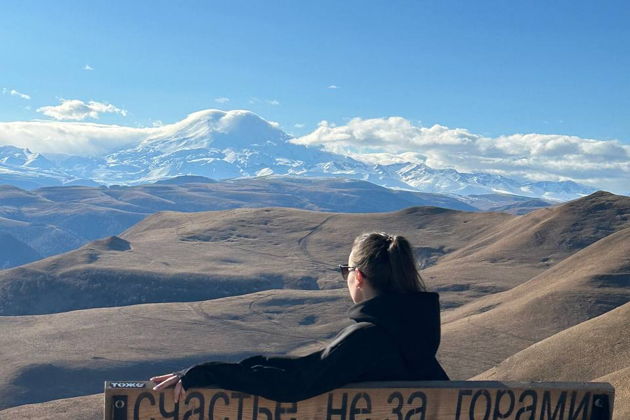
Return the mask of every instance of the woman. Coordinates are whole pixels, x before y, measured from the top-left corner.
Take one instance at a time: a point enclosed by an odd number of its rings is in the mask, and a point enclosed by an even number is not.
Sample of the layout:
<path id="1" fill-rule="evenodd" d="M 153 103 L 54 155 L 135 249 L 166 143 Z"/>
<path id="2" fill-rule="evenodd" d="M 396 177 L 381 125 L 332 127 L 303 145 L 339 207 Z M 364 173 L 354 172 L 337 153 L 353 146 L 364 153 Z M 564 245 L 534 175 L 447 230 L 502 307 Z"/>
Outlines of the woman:
<path id="1" fill-rule="evenodd" d="M 348 316 L 356 322 L 341 331 L 331 343 L 321 350 L 300 358 L 254 356 L 237 363 L 210 362 L 196 365 L 179 372 L 150 378 L 157 384 L 154 391 L 175 385 L 175 402 L 184 396 L 187 388 L 213 386 L 259 395 L 277 401 L 295 402 L 317 395 L 351 382 L 369 381 L 416 380 L 449 380 L 435 356 L 440 340 L 440 318 L 438 294 L 427 292 L 420 276 L 409 242 L 402 236 L 393 236 L 383 233 L 369 233 L 356 237 L 347 265 L 338 266 L 347 284 L 353 303 Z"/>

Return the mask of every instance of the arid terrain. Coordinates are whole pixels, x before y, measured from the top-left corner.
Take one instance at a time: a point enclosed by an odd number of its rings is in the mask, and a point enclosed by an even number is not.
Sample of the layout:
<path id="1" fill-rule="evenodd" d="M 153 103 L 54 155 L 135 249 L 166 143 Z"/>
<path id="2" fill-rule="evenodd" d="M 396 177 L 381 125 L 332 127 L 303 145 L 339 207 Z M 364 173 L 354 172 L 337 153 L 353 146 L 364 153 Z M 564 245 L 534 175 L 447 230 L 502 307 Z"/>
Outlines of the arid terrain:
<path id="1" fill-rule="evenodd" d="M 10 245 L 0 248 L 0 269 L 21 265 L 46 257 L 72 250 L 90 241 L 117 234 L 157 211 L 192 212 L 250 207 L 285 207 L 320 211 L 343 212 L 381 212 L 398 210 L 412 206 L 435 206 L 459 210 L 478 211 L 496 210 L 510 213 L 527 212 L 539 207 L 545 207 L 551 204 L 543 200 L 504 194 L 479 195 L 469 199 L 475 206 L 468 205 L 464 197 L 457 198 L 445 195 L 388 189 L 366 181 L 324 178 L 265 177 L 217 181 L 199 176 L 181 176 L 149 184 L 130 186 L 119 185 L 101 186 L 71 186 L 45 187 L 29 191 L 10 185 L 0 185 L 0 230 L 2 242 Z M 361 200 L 366 194 L 373 200 Z"/>
<path id="2" fill-rule="evenodd" d="M 389 213 L 338 213 L 282 208 L 249 208 L 191 213 L 167 211 L 157 212 L 115 236 L 95 240 L 75 250 L 0 272 L 0 414 L 0 418 L 53 418 L 61 412 L 68 418 L 102 419 L 102 384 L 105 379 L 143 379 L 208 359 L 235 360 L 256 353 L 303 354 L 325 342 L 349 321 L 344 314 L 351 303 L 335 266 L 346 261 L 354 236 L 365 231 L 386 231 L 407 236 L 412 243 L 428 287 L 442 294 L 442 344 L 438 356 L 452 379 L 608 381 L 616 386 L 615 416 L 619 420 L 630 417 L 630 197 L 600 192 L 571 202 L 522 215 L 454 210 L 435 207 L 413 207 Z"/>

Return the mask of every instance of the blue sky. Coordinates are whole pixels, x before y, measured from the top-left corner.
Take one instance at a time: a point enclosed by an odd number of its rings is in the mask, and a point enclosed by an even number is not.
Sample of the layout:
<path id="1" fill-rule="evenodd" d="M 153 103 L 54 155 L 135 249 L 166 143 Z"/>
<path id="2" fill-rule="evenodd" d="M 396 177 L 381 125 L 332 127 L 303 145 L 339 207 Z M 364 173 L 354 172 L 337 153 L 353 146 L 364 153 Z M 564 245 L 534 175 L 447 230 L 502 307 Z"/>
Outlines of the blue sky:
<path id="1" fill-rule="evenodd" d="M 0 122 L 51 119 L 37 109 L 58 105 L 61 98 L 110 104 L 126 113 L 101 113 L 98 122 L 149 127 L 154 121 L 173 122 L 196 110 L 211 108 L 252 110 L 265 118 L 279 122 L 284 129 L 300 136 L 313 131 L 322 119 L 342 125 L 351 117 L 369 118 L 399 116 L 425 127 L 439 124 L 488 136 L 518 133 L 551 133 L 630 143 L 630 6 L 627 2 L 385 1 L 232 1 L 228 2 L 184 1 L 83 2 L 79 1 L 4 1 L 0 7 Z"/>

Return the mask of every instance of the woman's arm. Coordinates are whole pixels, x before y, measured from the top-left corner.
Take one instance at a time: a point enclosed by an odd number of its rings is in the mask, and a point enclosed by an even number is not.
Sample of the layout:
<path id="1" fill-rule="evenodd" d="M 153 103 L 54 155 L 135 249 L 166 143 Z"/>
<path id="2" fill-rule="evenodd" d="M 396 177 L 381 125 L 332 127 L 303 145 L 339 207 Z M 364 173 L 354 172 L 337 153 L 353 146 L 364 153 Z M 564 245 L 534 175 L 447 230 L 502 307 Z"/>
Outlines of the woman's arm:
<path id="1" fill-rule="evenodd" d="M 236 378 L 235 375 L 242 375 L 273 376 L 269 372 L 261 374 L 265 369 L 280 369 L 288 371 L 296 369 L 303 368 L 308 361 L 320 358 L 323 349 L 302 357 L 264 356 L 260 355 L 249 357 L 238 363 L 207 362 L 176 372 L 149 378 L 157 385 L 152 389 L 158 391 L 175 385 L 174 394 L 174 401 L 176 402 L 185 397 L 185 389 L 181 378 L 186 375 L 186 389 L 193 387 L 205 387 L 213 385 L 243 391 L 243 378 Z M 221 373 L 227 374 L 227 380 L 221 377 Z M 241 369 L 246 367 L 248 370 Z M 230 386 L 231 382 L 235 384 Z"/>
<path id="2" fill-rule="evenodd" d="M 261 366 L 265 366 L 274 367 L 282 369 L 291 369 L 304 363 L 307 358 L 314 358 L 320 356 L 323 350 L 318 350 L 308 355 L 300 357 L 294 356 L 267 356 L 259 355 L 246 358 L 238 363 L 246 367 Z"/>
<path id="3" fill-rule="evenodd" d="M 378 327 L 356 324 L 347 328 L 325 349 L 299 358 L 267 358 L 260 356 L 247 359 L 240 363 L 209 362 L 196 365 L 181 372 L 181 383 L 183 388 L 216 386 L 263 396 L 272 400 L 292 402 L 299 401 L 325 392 L 350 382 L 357 381 L 381 362 L 382 358 L 397 352 L 397 348 L 393 347 L 388 337 Z"/>

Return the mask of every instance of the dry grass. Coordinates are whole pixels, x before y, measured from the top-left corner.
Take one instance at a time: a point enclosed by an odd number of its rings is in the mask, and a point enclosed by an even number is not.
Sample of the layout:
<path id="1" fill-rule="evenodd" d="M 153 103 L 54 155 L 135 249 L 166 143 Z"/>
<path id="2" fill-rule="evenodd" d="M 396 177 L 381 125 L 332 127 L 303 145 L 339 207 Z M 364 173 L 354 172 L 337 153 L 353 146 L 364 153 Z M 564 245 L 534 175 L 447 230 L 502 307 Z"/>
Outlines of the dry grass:
<path id="1" fill-rule="evenodd" d="M 622 306 L 601 315 L 560 332 L 525 349 L 508 358 L 497 366 L 479 375 L 473 379 L 486 380 L 560 381 L 596 381 L 611 382 L 616 388 L 615 413 L 618 419 L 627 419 L 630 411 L 630 302 Z M 630 284 L 630 272 L 626 281 Z"/>
<path id="2" fill-rule="evenodd" d="M 72 400 L 61 399 L 100 392 L 104 379 L 139 379 L 180 368 L 208 358 L 231 360 L 255 353 L 303 353 L 318 346 L 348 322 L 344 313 L 350 303 L 334 266 L 345 261 L 354 236 L 365 231 L 385 231 L 406 235 L 416 246 L 416 254 L 428 267 L 422 273 L 429 284 L 441 291 L 443 308 L 443 341 L 439 355 L 450 376 L 463 379 L 482 373 L 516 381 L 545 373 L 545 366 L 563 366 L 545 380 L 609 380 L 618 386 L 617 412 L 628 413 L 628 303 L 630 299 L 630 198 L 598 193 L 571 203 L 521 216 L 493 213 L 471 213 L 426 207 L 381 214 L 336 214 L 277 208 L 195 213 L 164 212 L 153 215 L 117 237 L 92 242 L 78 250 L 0 273 L 0 313 L 22 316 L 0 316 L 0 400 L 3 408 L 26 403 L 50 402 L 13 408 L 0 413 L 45 419 L 42 413 L 66 410 L 84 400 L 87 404 L 71 415 L 78 419 L 99 415 L 99 399 L 94 395 Z M 588 362 L 594 355 L 603 355 L 598 362 Z"/>
<path id="3" fill-rule="evenodd" d="M 458 367 L 453 373 L 456 378 L 465 379 L 492 367 L 509 356 L 551 335 L 622 305 L 630 300 L 630 227 L 601 240 L 570 257 L 538 276 L 506 292 L 488 296 L 444 314 L 443 319 L 441 357 L 449 365 Z"/>

